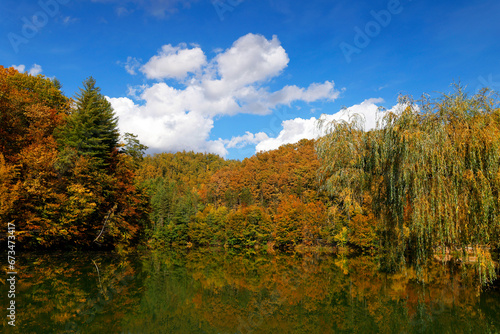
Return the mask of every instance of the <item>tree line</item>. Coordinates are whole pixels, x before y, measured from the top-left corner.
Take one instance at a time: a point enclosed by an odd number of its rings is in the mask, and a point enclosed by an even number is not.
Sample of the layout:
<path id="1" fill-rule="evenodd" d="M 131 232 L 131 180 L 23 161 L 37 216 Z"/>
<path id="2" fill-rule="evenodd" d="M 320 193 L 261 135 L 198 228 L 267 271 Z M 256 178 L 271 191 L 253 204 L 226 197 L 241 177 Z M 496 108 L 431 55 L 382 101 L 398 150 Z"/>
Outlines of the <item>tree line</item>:
<path id="1" fill-rule="evenodd" d="M 316 140 L 303 140 L 272 151 L 258 153 L 241 161 L 226 160 L 216 155 L 190 152 L 164 153 L 143 157 L 147 148 L 132 133 L 120 138 L 115 114 L 93 78 L 88 78 L 74 98 L 65 97 L 57 80 L 20 73 L 13 69 L 0 67 L 0 218 L 3 223 L 15 222 L 19 241 L 26 247 L 39 248 L 129 247 L 140 243 L 149 246 L 255 248 L 292 250 L 303 247 L 333 247 L 348 248 L 379 256 L 384 267 L 390 269 L 412 262 L 423 266 L 433 258 L 447 259 L 454 258 L 465 263 L 472 262 L 484 282 L 495 278 L 495 260 L 500 248 L 500 110 L 497 96 L 486 89 L 470 97 L 460 86 L 452 93 L 433 100 L 402 97 L 397 111 L 387 112 L 374 130 L 364 131 L 360 118 L 320 125 L 326 129 L 326 135 Z"/>

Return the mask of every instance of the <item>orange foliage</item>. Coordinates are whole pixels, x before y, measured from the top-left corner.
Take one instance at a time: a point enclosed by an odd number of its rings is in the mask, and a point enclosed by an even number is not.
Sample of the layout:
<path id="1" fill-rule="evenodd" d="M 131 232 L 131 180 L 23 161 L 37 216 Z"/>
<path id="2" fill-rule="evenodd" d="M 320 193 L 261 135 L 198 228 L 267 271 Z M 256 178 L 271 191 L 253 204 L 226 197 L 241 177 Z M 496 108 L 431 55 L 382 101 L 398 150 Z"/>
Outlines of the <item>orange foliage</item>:
<path id="1" fill-rule="evenodd" d="M 22 241 L 25 246 L 43 247 L 81 245 L 90 246 L 103 226 L 104 218 L 116 207 L 114 214 L 101 242 L 108 245 L 118 241 L 132 240 L 139 228 L 138 222 L 145 206 L 143 199 L 133 184 L 134 178 L 132 168 L 123 154 L 114 153 L 113 162 L 106 171 L 93 168 L 90 160 L 63 146 L 54 138 L 70 113 L 70 100 L 61 93 L 58 84 L 42 76 L 33 76 L 20 73 L 13 69 L 0 66 L 0 146 L 0 217 L 3 222 L 15 222 L 18 240 Z"/>
<path id="2" fill-rule="evenodd" d="M 249 201 L 256 202 L 261 206 L 277 207 L 283 197 L 289 194 L 293 194 L 301 198 L 305 203 L 319 199 L 319 185 L 316 175 L 319 165 L 314 148 L 314 141 L 308 140 L 302 140 L 298 143 L 285 145 L 276 150 L 256 154 L 255 156 L 246 159 L 239 165 L 223 168 L 212 176 L 207 186 L 208 200 L 212 199 L 213 204 L 224 204 L 230 207 L 244 204 Z"/>
<path id="3" fill-rule="evenodd" d="M 274 229 L 273 236 L 280 248 L 294 247 L 302 243 L 309 246 L 316 244 L 325 237 L 327 224 L 326 210 L 325 205 L 321 201 L 305 204 L 296 195 L 288 195 L 280 204 L 274 217 Z"/>

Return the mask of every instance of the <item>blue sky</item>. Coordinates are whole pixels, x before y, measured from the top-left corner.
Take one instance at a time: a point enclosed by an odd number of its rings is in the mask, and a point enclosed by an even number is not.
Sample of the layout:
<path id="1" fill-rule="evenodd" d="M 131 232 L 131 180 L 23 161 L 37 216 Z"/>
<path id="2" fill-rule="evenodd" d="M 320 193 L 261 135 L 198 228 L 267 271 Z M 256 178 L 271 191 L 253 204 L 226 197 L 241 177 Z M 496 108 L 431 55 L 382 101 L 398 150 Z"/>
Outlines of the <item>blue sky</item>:
<path id="1" fill-rule="evenodd" d="M 471 93 L 486 85 L 500 91 L 500 4 L 497 0 L 471 1 L 440 1 L 406 0 L 373 1 L 191 0 L 121 0 L 3 0 L 0 6 L 0 64 L 7 67 L 14 65 L 21 70 L 58 78 L 66 95 L 73 96 L 87 76 L 93 76 L 119 115 L 121 131 L 137 133 L 141 141 L 150 147 L 150 152 L 188 150 L 212 152 L 230 158 L 241 159 L 252 155 L 257 150 L 273 149 L 282 144 L 320 135 L 314 123 L 323 113 L 327 119 L 344 119 L 354 112 L 362 114 L 369 129 L 380 115 L 377 107 L 394 108 L 399 94 L 410 94 L 417 98 L 426 93 L 437 96 L 439 92 L 450 92 L 453 81 L 461 81 Z"/>

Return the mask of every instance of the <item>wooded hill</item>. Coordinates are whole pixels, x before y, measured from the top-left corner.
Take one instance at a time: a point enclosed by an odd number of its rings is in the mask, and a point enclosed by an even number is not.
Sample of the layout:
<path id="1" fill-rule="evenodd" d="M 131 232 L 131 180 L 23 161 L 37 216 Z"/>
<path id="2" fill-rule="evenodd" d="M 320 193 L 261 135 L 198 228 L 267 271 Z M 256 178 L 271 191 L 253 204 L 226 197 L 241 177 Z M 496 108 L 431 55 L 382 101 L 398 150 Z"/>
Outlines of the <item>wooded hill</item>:
<path id="1" fill-rule="evenodd" d="M 438 255 L 443 259 L 453 257 L 465 263 L 473 255 L 475 267 L 484 283 L 496 277 L 493 258 L 500 250 L 500 122 L 499 98 L 486 89 L 470 97 L 458 86 L 453 93 L 431 101 L 401 97 L 401 110 L 387 113 L 376 130 L 364 131 L 359 119 L 324 124 L 328 133 L 317 141 L 305 140 L 255 155 L 242 161 L 225 160 L 215 155 L 189 152 L 165 153 L 144 157 L 145 148 L 132 133 L 119 138 L 116 115 L 92 78 L 87 79 L 74 99 L 63 96 L 57 81 L 0 67 L 0 218 L 5 227 L 10 221 L 15 224 L 19 243 L 32 249 L 47 248 L 129 247 L 141 243 L 154 247 L 198 247 L 213 246 L 291 250 L 301 247 L 347 247 L 380 256 L 382 265 L 389 269 L 411 262 L 423 265 Z"/>

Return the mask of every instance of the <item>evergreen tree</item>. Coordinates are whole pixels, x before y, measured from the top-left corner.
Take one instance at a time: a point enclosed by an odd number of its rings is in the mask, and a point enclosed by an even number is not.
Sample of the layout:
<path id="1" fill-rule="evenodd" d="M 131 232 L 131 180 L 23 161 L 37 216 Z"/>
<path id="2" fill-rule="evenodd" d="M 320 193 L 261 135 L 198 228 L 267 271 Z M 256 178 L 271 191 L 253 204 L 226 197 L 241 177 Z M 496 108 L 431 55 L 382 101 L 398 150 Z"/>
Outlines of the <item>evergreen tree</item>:
<path id="1" fill-rule="evenodd" d="M 140 143 L 140 142 L 137 138 L 138 136 L 131 133 L 125 133 L 124 140 L 124 146 L 120 152 L 128 155 L 133 158 L 134 167 L 138 167 L 140 162 L 143 161 L 144 154 L 148 147 Z"/>
<path id="2" fill-rule="evenodd" d="M 92 158 L 97 167 L 102 168 L 108 165 L 111 153 L 115 150 L 118 145 L 119 137 L 119 132 L 117 128 L 117 119 L 111 105 L 100 92 L 100 88 L 96 87 L 96 80 L 91 77 L 83 82 L 83 88 L 80 88 L 80 92 L 76 97 L 76 102 L 74 111 L 72 112 L 64 129 L 62 129 L 61 139 L 63 147 L 68 147 L 75 150 L 79 154 Z"/>

